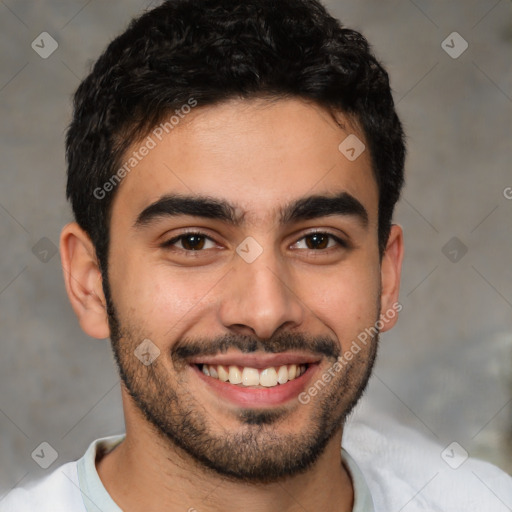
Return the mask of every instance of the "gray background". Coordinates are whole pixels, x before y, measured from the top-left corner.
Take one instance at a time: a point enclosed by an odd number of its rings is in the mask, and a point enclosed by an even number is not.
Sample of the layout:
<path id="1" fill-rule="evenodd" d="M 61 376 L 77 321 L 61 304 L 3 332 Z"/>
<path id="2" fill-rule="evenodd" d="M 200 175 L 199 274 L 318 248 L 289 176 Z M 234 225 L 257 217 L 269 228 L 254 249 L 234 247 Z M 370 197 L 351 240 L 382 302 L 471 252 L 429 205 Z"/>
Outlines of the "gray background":
<path id="1" fill-rule="evenodd" d="M 512 200 L 506 198 L 503 191 L 512 186 L 511 158 L 512 78 L 511 68 L 512 4 L 511 0 L 461 0 L 448 2 L 411 0 L 331 0 L 326 4 L 346 25 L 363 31 L 390 72 L 396 102 L 408 136 L 407 185 L 395 216 L 406 232 L 406 256 L 401 297 L 403 309 L 398 327 L 383 336 L 378 364 L 365 400 L 370 409 L 383 410 L 445 445 L 457 440 L 470 454 L 490 460 L 512 472 L 510 442 L 512 427 Z M 65 295 L 58 253 L 52 256 L 62 225 L 72 219 L 65 197 L 64 133 L 71 115 L 71 95 L 105 45 L 149 4 L 134 0 L 102 2 L 4 0 L 0 2 L 1 65 L 0 70 L 1 161 L 0 212 L 0 349 L 0 494 L 49 472 L 63 462 L 80 457 L 93 439 L 124 430 L 118 380 L 108 343 L 90 339 L 81 331 Z M 30 46 L 42 31 L 50 33 L 60 46 L 48 59 L 42 59 Z M 58 459 L 45 471 L 30 456 L 41 442 L 48 442 L 58 453 Z M 455 30 L 470 44 L 458 58 L 452 58 L 440 45 Z M 458 51 L 459 43 L 448 39 L 448 44 Z"/>

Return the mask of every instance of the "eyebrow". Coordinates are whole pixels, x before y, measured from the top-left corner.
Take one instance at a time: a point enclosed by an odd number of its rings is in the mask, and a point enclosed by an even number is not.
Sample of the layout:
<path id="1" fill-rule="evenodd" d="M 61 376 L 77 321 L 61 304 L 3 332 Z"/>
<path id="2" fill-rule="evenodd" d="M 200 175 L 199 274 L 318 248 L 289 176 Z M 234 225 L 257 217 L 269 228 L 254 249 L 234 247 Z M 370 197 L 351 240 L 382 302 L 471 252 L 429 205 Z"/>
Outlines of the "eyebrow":
<path id="1" fill-rule="evenodd" d="M 225 200 L 207 196 L 195 195 L 168 194 L 163 196 L 147 207 L 139 214 L 134 224 L 135 229 L 145 227 L 165 217 L 192 216 L 218 220 L 238 227 L 244 223 L 245 212 L 239 213 L 239 208 Z M 368 212 L 358 199 L 346 192 L 341 192 L 335 195 L 315 195 L 307 196 L 297 199 L 278 209 L 280 224 L 285 225 L 304 220 L 308 220 L 328 216 L 344 216 L 355 217 L 366 228 L 368 224 Z"/>

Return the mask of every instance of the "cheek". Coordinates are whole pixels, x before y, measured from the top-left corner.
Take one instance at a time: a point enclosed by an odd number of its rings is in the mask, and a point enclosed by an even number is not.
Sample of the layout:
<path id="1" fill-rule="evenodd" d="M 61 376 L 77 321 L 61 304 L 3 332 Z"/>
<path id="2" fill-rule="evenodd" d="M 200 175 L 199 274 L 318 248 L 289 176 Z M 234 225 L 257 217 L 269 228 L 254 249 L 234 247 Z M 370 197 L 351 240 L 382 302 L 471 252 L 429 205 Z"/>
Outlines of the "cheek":
<path id="1" fill-rule="evenodd" d="M 352 269 L 320 276 L 316 275 L 313 281 L 314 285 L 303 283 L 301 296 L 308 307 L 319 320 L 333 331 L 340 342 L 344 350 L 349 348 L 351 341 L 367 328 L 374 325 L 377 319 L 379 303 L 379 273 L 370 271 L 356 272 Z"/>
<path id="2" fill-rule="evenodd" d="M 113 299 L 120 316 L 127 319 L 132 325 L 144 326 L 148 336 L 152 334 L 156 339 L 164 338 L 171 335 L 174 327 L 178 327 L 197 311 L 202 309 L 212 295 L 212 290 L 223 275 L 212 272 L 197 273 L 188 269 L 172 267 L 163 263 L 151 264 L 145 259 L 133 259 L 124 262 L 124 267 L 118 266 L 116 272 L 111 275 L 111 286 L 114 291 Z"/>

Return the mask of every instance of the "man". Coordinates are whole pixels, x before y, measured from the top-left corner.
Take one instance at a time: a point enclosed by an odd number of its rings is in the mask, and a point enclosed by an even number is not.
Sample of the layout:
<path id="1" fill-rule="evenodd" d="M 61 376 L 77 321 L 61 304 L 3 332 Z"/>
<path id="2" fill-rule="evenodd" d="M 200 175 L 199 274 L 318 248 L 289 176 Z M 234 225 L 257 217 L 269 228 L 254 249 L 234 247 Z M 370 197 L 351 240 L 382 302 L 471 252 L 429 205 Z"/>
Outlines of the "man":
<path id="1" fill-rule="evenodd" d="M 109 45 L 75 95 L 74 116 L 67 135 L 68 193 L 77 220 L 62 230 L 61 251 L 67 293 L 84 331 L 95 338 L 110 337 L 121 378 L 126 435 L 96 440 L 80 460 L 62 466 L 33 488 L 13 490 L 0 506 L 2 511 L 220 511 L 288 511 L 511 510 L 512 479 L 486 463 L 470 460 L 456 472 L 442 463 L 436 445 L 405 429 L 362 425 L 344 437 L 345 422 L 366 387 L 376 355 L 379 334 L 396 323 L 403 247 L 402 229 L 392 223 L 392 214 L 402 186 L 405 149 L 386 74 L 359 33 L 341 27 L 316 0 L 171 0 L 143 15 Z"/>

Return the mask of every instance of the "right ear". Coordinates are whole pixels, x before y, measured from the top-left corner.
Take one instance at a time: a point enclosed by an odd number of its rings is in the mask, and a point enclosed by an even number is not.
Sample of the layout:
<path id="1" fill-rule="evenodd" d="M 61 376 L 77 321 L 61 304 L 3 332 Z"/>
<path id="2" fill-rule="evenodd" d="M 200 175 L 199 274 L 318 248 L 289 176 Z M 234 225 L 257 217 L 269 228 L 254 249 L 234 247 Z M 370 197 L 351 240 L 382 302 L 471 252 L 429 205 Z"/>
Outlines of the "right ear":
<path id="1" fill-rule="evenodd" d="M 93 244 L 87 233 L 74 221 L 63 228 L 60 239 L 60 252 L 66 290 L 72 306 L 79 320 L 80 325 L 84 332 L 95 338 L 102 339 L 108 338 L 110 334 L 106 306 L 106 302 L 103 291 L 101 273 L 96 256 L 96 252 Z"/>

